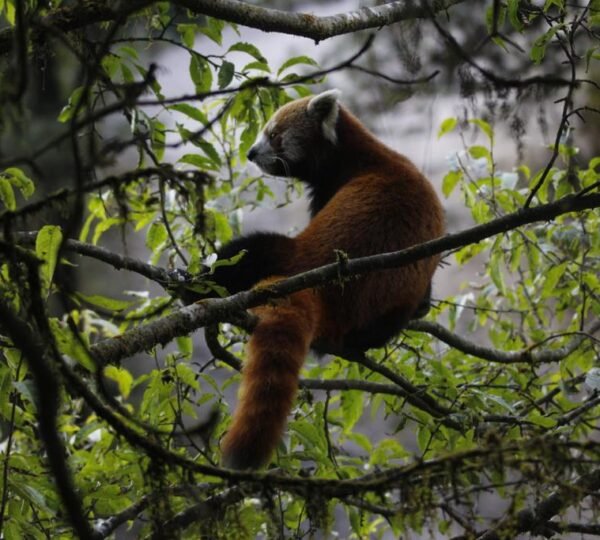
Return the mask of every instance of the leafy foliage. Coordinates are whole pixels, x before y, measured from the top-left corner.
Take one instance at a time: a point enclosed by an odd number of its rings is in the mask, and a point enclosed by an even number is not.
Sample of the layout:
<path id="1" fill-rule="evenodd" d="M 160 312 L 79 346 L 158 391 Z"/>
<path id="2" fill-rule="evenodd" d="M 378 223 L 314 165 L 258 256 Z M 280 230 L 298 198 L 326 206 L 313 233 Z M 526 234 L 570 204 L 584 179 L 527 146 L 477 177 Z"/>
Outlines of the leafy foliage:
<path id="1" fill-rule="evenodd" d="M 26 323 L 27 333 L 17 336 L 8 319 L 0 321 L 0 518 L 3 538 L 73 538 L 69 513 L 49 462 L 37 422 L 48 410 L 31 374 L 37 362 L 49 365 L 62 395 L 56 423 L 85 517 L 102 538 L 122 523 L 136 524 L 141 535 L 230 538 L 293 537 L 335 532 L 351 538 L 381 538 L 387 531 L 450 534 L 464 526 L 468 534 L 491 525 L 476 512 L 481 495 L 491 490 L 510 506 L 509 517 L 557 491 L 597 472 L 598 352 L 600 305 L 600 216 L 597 209 L 563 215 L 551 222 L 508 228 L 506 233 L 463 246 L 445 257 L 452 266 L 477 267 L 478 273 L 454 296 L 437 299 L 426 321 L 410 328 L 384 349 L 369 351 L 368 359 L 308 358 L 296 406 L 271 474 L 236 474 L 219 469 L 219 440 L 228 427 L 245 339 L 233 316 L 222 325 L 208 357 L 192 337 L 174 332 L 170 344 L 159 343 L 137 358 L 101 366 L 93 351 L 97 343 L 126 343 L 134 330 L 178 312 L 180 287 L 172 271 L 180 266 L 199 277 L 193 285 L 195 291 L 209 289 L 215 250 L 241 232 L 244 214 L 254 209 L 287 204 L 303 192 L 294 181 L 281 188 L 246 168 L 246 153 L 271 114 L 286 101 L 311 94 L 323 78 L 314 59 L 302 54 L 273 67 L 256 45 L 240 38 L 236 25 L 212 17 L 184 18 L 165 1 L 128 16 L 131 24 L 106 23 L 91 62 L 78 52 L 91 43 L 65 32 L 63 45 L 80 60 L 83 78 L 72 86 L 54 118 L 63 129 L 54 144 L 41 146 L 31 160 L 3 159 L 0 186 L 4 235 L 0 243 L 0 292 L 2 312 Z M 571 81 L 556 141 L 542 166 L 516 161 L 503 171 L 496 161 L 497 128 L 487 117 L 450 117 L 439 126 L 439 138 L 454 132 L 477 143 L 456 149 L 440 187 L 446 197 L 459 196 L 476 225 L 519 212 L 532 201 L 539 204 L 599 191 L 600 156 L 583 162 L 567 126 L 575 108 Z M 540 9 L 514 0 L 489 9 L 486 16 L 491 35 L 499 27 L 528 39 L 531 63 L 540 64 L 562 47 L 568 60 L 597 61 L 593 46 L 574 57 L 566 45 L 584 22 L 597 29 L 597 10 L 578 11 L 573 20 L 564 1 L 550 0 Z M 69 273 L 81 260 L 77 252 L 120 268 L 128 265 L 94 249 L 115 239 L 114 233 L 145 249 L 143 258 L 168 276 L 154 279 L 164 288 L 159 292 L 140 279 L 137 291 L 107 292 L 106 284 Z M 43 184 L 36 161 L 65 135 L 79 161 L 67 190 L 26 202 Z M 174 97 L 165 97 L 161 70 L 153 65 L 146 50 L 164 44 L 189 56 L 186 90 Z M 39 210 L 58 203 L 60 216 L 33 234 L 19 232 Z M 105 177 L 107 167 L 124 158 L 124 150 L 133 150 L 135 165 L 131 172 Z M 9 29 L 19 30 L 14 1 L 0 0 L 0 11 Z M 18 337 L 40 344 L 43 356 L 33 358 L 16 342 Z M 581 495 L 568 500 L 586 516 L 596 515 Z M 408 399 L 403 381 L 409 381 L 426 405 Z M 30 0 L 25 9 L 43 16 L 50 9 Z M 497 32 L 492 39 L 503 50 L 511 46 L 508 36 Z M 439 326 L 468 345 L 439 338 Z M 27 33 L 28 50 L 41 46 Z M 219 54 L 204 54 L 208 39 Z"/>

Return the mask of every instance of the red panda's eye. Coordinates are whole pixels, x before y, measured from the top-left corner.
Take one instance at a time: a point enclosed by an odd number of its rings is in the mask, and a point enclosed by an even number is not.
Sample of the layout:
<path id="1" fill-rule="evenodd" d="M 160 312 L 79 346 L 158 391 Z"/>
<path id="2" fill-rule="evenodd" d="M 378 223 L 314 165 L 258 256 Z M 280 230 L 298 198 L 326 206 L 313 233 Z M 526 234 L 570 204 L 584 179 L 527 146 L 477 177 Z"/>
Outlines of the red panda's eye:
<path id="1" fill-rule="evenodd" d="M 270 140 L 273 140 L 275 137 L 275 132 L 273 131 L 271 131 L 268 136 Z"/>

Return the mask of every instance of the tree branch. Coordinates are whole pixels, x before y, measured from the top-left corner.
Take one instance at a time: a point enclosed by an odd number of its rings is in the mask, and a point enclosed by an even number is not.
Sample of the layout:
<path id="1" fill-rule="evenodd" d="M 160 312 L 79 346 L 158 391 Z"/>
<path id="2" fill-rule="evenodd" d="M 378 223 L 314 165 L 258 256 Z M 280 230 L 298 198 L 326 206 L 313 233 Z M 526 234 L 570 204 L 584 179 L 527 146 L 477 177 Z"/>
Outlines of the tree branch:
<path id="1" fill-rule="evenodd" d="M 493 362 L 508 364 L 525 362 L 535 366 L 540 364 L 558 362 L 572 353 L 590 336 L 600 330 L 600 320 L 591 326 L 588 330 L 580 333 L 567 345 L 554 349 L 545 348 L 541 350 L 535 350 L 535 344 L 518 351 L 505 351 L 485 347 L 470 341 L 452 332 L 438 323 L 420 320 L 415 320 L 408 324 L 407 329 L 428 333 L 452 347 L 472 356 Z"/>
<path id="2" fill-rule="evenodd" d="M 227 298 L 205 300 L 183 308 L 167 316 L 129 330 L 120 336 L 102 341 L 91 347 L 92 354 L 101 364 L 114 363 L 140 352 L 149 350 L 159 344 L 165 344 L 175 337 L 186 335 L 203 326 L 225 321 L 234 323 L 244 310 L 261 304 L 272 298 L 285 295 L 332 281 L 373 271 L 402 266 L 439 253 L 474 243 L 529 223 L 552 219 L 566 213 L 600 207 L 600 194 L 582 196 L 572 195 L 551 203 L 521 210 L 475 227 L 399 251 L 344 261 L 342 265 L 334 263 L 290 277 L 272 285 L 238 293 Z"/>
<path id="3" fill-rule="evenodd" d="M 207 15 L 226 21 L 269 32 L 277 32 L 309 38 L 318 42 L 336 36 L 367 29 L 380 28 L 404 20 L 426 18 L 430 16 L 431 11 L 437 12 L 444 11 L 465 0 L 437 0 L 429 7 L 425 1 L 418 5 L 412 2 L 398 1 L 371 7 L 364 7 L 357 10 L 335 15 L 319 17 L 309 13 L 295 13 L 262 7 L 237 0 L 172 0 L 172 4 L 178 5 L 186 8 L 196 15 Z M 57 31 L 68 32 L 101 22 L 115 21 L 153 4 L 158 0 L 132 0 L 116 4 L 108 0 L 90 0 L 52 10 L 37 23 L 41 27 L 54 27 Z M 11 51 L 14 45 L 14 30 L 10 28 L 0 31 L 0 54 L 5 54 Z"/>
<path id="4" fill-rule="evenodd" d="M 110 265 L 117 270 L 123 269 L 137 273 L 163 286 L 180 281 L 178 272 L 166 270 L 160 267 L 145 263 L 138 259 L 118 254 L 100 246 L 69 239 L 63 241 L 63 249 L 69 251 L 101 261 Z M 18 242 L 28 245 L 34 245 L 39 231 L 16 232 L 14 235 Z"/>
<path id="5" fill-rule="evenodd" d="M 508 532 L 511 538 L 522 532 L 535 532 L 541 528 L 553 517 L 592 492 L 600 489 L 600 469 L 597 469 L 589 474 L 582 476 L 571 485 L 567 486 L 562 486 L 551 495 L 532 508 L 523 510 L 514 516 L 509 516 L 492 529 L 484 532 L 477 536 L 477 540 L 500 540 L 507 537 Z"/>
<path id="6" fill-rule="evenodd" d="M 48 354 L 48 347 L 41 340 L 41 336 L 33 334 L 27 323 L 19 317 L 4 300 L 0 298 L 0 318 L 2 326 L 10 337 L 14 345 L 25 357 L 32 374 L 37 392 L 36 409 L 40 437 L 46 452 L 47 461 L 66 511 L 67 518 L 80 539 L 92 539 L 92 531 L 84 515 L 81 499 L 77 493 L 66 458 L 66 453 L 56 422 L 59 404 L 60 379 L 54 369 Z"/>
<path id="7" fill-rule="evenodd" d="M 396 1 L 371 7 L 364 7 L 354 11 L 321 17 L 306 13 L 294 13 L 252 5 L 236 0 L 175 0 L 178 4 L 184 6 L 198 14 L 210 15 L 216 18 L 269 32 L 277 32 L 309 38 L 317 42 L 336 36 L 367 29 L 380 28 L 403 20 L 429 18 L 432 9 L 436 12 L 443 11 L 465 0 L 437 0 L 429 7 L 426 2 L 419 4 L 403 1 Z"/>
<path id="8" fill-rule="evenodd" d="M 167 165 L 163 165 L 160 167 L 139 169 L 119 175 L 112 175 L 98 181 L 85 184 L 81 187 L 81 191 L 88 193 L 107 187 L 111 187 L 115 188 L 123 186 L 143 178 L 149 179 L 154 176 L 165 177 L 170 177 L 174 175 L 183 180 L 194 175 L 198 176 L 197 171 L 178 171 Z M 79 191 L 72 189 L 64 188 L 45 196 L 42 200 L 27 204 L 17 210 L 12 211 L 8 210 L 0 213 L 0 223 L 4 224 L 17 218 L 22 218 L 33 215 L 51 205 L 65 203 L 76 196 Z M 12 161 L 18 162 L 20 158 Z"/>

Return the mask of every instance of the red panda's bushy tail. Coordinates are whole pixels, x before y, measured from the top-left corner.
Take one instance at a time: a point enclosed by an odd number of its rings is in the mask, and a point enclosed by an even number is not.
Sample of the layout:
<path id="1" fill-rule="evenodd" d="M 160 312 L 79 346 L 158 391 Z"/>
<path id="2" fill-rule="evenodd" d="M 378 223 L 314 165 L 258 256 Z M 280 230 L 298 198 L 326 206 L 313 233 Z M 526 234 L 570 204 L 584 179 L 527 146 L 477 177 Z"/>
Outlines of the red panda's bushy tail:
<path id="1" fill-rule="evenodd" d="M 247 358 L 244 365 L 238 405 L 231 425 L 221 444 L 224 466 L 236 469 L 257 468 L 267 463 L 282 436 L 288 415 L 291 410 L 297 391 L 300 371 L 314 336 L 319 310 L 319 296 L 313 290 L 305 290 L 279 300 L 274 304 L 261 306 L 251 311 L 260 318 L 247 345 Z"/>

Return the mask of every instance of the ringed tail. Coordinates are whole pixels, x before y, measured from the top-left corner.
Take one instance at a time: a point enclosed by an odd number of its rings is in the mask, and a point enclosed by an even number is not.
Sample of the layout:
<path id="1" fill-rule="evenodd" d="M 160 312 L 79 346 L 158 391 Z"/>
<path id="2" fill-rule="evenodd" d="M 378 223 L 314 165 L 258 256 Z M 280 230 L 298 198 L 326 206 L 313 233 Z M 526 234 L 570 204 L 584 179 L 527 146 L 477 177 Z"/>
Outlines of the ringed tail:
<path id="1" fill-rule="evenodd" d="M 251 311 L 260 318 L 247 345 L 247 359 L 244 364 L 238 402 L 231 425 L 221 444 L 224 466 L 235 469 L 255 469 L 267 464 L 281 438 L 297 392 L 300 371 L 316 332 L 320 300 L 318 294 L 312 290 L 305 290 L 277 300 L 273 303 L 255 308 Z"/>

